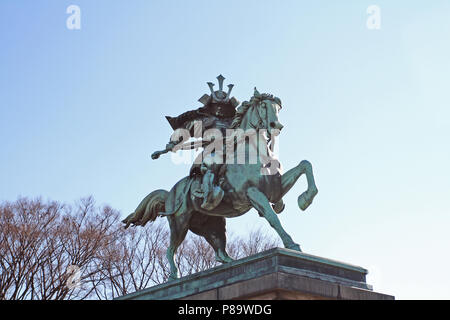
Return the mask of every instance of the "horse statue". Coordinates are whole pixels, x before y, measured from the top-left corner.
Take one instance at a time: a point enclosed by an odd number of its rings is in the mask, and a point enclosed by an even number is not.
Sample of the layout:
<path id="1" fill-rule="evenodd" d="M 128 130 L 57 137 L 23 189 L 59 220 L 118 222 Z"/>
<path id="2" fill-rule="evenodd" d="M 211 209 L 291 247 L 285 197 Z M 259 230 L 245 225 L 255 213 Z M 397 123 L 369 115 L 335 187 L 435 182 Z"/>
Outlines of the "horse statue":
<path id="1" fill-rule="evenodd" d="M 220 113 L 214 113 L 215 120 L 220 119 L 222 128 L 234 132 L 257 132 L 257 139 L 243 139 L 243 147 L 221 164 L 206 164 L 212 155 L 217 159 L 223 159 L 223 150 L 229 153 L 228 149 L 218 147 L 203 159 L 200 164 L 194 165 L 190 175 L 183 178 L 169 191 L 156 189 L 144 198 L 133 213 L 123 220 L 126 229 L 129 225 L 142 226 L 153 221 L 159 216 L 167 218 L 170 226 L 170 244 L 166 254 L 170 267 L 170 280 L 178 278 L 178 270 L 174 260 L 177 249 L 185 238 L 188 230 L 204 238 L 213 247 L 217 262 L 225 263 L 233 261 L 226 250 L 225 218 L 241 216 L 253 208 L 274 228 L 286 248 L 301 251 L 300 247 L 283 228 L 277 215 L 284 209 L 282 198 L 293 186 L 302 174 L 306 175 L 308 187 L 298 198 L 298 205 L 301 210 L 306 210 L 312 202 L 318 191 L 314 179 L 311 162 L 303 160 L 295 167 L 283 174 L 279 164 L 271 151 L 273 146 L 274 132 L 279 133 L 283 127 L 278 118 L 281 107 L 281 100 L 269 94 L 260 94 L 256 89 L 249 102 L 244 101 L 230 117 L 219 117 Z M 223 77 L 219 76 L 220 91 L 214 91 L 210 82 L 211 96 L 202 100 L 208 105 L 215 105 L 216 111 L 225 105 L 236 105 L 237 100 L 231 100 L 222 90 Z M 168 150 L 175 151 L 176 141 L 168 145 L 165 150 L 154 153 L 152 157 L 155 159 Z M 198 194 L 208 182 L 211 190 L 210 194 L 203 193 L 203 198 Z M 238 137 L 231 143 L 227 143 L 227 147 L 239 144 Z M 239 156 L 243 156 L 241 163 L 234 162 Z M 167 117 L 171 124 L 175 123 L 174 118 Z M 185 114 L 182 123 L 188 122 Z M 251 155 L 259 155 L 251 161 Z M 215 187 L 212 181 L 220 181 Z M 207 175 L 210 169 L 213 177 Z M 206 113 L 197 111 L 197 115 Z M 210 119 L 212 112 L 206 118 Z M 213 170 L 214 165 L 219 168 Z M 221 126 L 215 123 L 216 128 Z"/>

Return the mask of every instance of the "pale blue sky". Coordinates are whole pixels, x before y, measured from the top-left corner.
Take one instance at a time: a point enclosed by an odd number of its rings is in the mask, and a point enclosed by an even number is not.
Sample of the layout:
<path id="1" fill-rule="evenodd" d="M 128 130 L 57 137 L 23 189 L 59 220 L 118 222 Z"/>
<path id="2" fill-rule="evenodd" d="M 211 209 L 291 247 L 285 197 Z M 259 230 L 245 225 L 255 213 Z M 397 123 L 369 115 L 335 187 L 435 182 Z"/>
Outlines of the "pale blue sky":
<path id="1" fill-rule="evenodd" d="M 221 73 L 235 86 L 233 93 L 241 101 L 249 99 L 255 85 L 262 92 L 270 92 L 281 98 L 284 104 L 279 118 L 285 126 L 280 138 L 280 159 L 286 170 L 306 158 L 313 164 L 319 193 L 313 205 L 305 212 L 300 212 L 295 201 L 306 185 L 304 177 L 285 198 L 286 209 L 280 217 L 282 223 L 305 252 L 363 266 L 372 271 L 369 280 L 375 290 L 395 295 L 398 299 L 417 298 L 450 298 L 449 258 L 450 192 L 450 102 L 449 78 L 450 70 L 450 2 L 446 0 L 424 1 L 229 1 L 151 1 L 59 0 L 37 1 L 1 0 L 0 6 L 0 200 L 13 200 L 20 196 L 39 196 L 69 202 L 92 193 L 99 203 L 107 203 L 127 214 L 132 211 L 144 196 L 155 189 L 170 189 L 189 169 L 188 165 L 174 165 L 167 155 L 156 161 L 149 159 L 152 152 L 163 147 L 172 133 L 164 115 L 174 115 L 199 106 L 197 99 L 209 91 L 206 83 Z M 257 226 L 271 231 L 267 223 L 253 211 L 244 216 L 228 220 L 228 230 L 242 235 Z M 68 30 L 66 9 L 71 3 L 81 7 L 81 30 Z M 368 30 L 366 9 L 371 3 L 381 7 L 381 30 Z"/>

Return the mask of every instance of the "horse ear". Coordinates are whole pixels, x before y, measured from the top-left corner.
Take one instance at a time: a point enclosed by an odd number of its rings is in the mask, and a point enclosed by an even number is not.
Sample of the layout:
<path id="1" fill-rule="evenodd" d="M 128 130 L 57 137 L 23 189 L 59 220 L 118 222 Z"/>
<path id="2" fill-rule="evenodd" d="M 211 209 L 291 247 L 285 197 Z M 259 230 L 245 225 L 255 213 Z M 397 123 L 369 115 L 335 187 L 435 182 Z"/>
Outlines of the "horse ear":
<path id="1" fill-rule="evenodd" d="M 254 89 L 254 95 L 255 97 L 259 97 L 260 95 L 260 94 L 256 87 Z"/>

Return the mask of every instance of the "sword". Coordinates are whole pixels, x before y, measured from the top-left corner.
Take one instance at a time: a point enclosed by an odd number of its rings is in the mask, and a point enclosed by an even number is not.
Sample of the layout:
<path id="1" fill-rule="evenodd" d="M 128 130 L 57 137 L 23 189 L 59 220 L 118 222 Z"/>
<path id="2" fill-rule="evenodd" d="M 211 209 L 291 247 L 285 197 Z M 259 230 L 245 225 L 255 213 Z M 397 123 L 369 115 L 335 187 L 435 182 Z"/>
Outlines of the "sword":
<path id="1" fill-rule="evenodd" d="M 163 154 L 170 152 L 170 151 L 175 152 L 179 150 L 186 150 L 197 149 L 209 143 L 209 141 L 198 140 L 196 141 L 189 141 L 182 144 L 177 144 L 169 143 L 167 144 L 165 149 L 164 150 L 156 151 L 150 156 L 153 160 L 157 159 Z"/>

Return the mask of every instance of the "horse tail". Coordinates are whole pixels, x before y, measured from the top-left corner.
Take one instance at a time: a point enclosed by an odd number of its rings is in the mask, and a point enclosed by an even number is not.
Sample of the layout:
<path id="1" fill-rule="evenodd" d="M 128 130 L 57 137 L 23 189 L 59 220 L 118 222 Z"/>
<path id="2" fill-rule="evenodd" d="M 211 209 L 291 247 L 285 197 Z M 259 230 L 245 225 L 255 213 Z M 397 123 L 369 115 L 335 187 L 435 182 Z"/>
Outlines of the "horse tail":
<path id="1" fill-rule="evenodd" d="M 128 228 L 131 224 L 135 226 L 139 225 L 144 227 L 146 223 L 154 221 L 157 217 L 162 215 L 165 211 L 165 204 L 167 197 L 168 199 L 169 192 L 165 190 L 155 190 L 145 197 L 138 206 L 134 212 L 129 215 L 122 221 L 125 225 L 125 228 Z"/>

